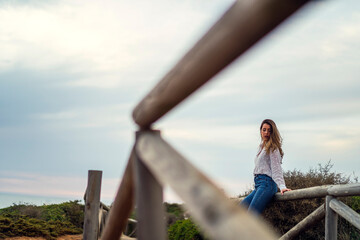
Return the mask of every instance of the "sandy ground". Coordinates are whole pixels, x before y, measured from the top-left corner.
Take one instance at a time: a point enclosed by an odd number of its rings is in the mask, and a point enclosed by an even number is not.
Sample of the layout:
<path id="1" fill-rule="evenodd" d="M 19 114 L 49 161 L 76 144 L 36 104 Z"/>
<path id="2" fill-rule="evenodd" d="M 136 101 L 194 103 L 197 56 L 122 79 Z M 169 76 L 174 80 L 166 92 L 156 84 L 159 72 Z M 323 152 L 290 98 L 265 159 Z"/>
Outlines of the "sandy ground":
<path id="1" fill-rule="evenodd" d="M 63 236 L 62 236 L 56 239 L 59 240 L 82 240 L 82 235 L 65 235 Z M 5 240 L 45 240 L 45 238 L 39 237 L 15 237 L 11 238 L 5 238 Z"/>
<path id="2" fill-rule="evenodd" d="M 58 240 L 82 240 L 82 235 L 64 235 L 66 236 L 62 236 L 58 238 L 56 239 Z M 4 240 L 45 240 L 45 238 L 39 237 L 16 237 L 12 238 L 7 238 Z M 136 240 L 135 238 L 125 237 L 127 236 L 122 236 L 121 240 Z"/>

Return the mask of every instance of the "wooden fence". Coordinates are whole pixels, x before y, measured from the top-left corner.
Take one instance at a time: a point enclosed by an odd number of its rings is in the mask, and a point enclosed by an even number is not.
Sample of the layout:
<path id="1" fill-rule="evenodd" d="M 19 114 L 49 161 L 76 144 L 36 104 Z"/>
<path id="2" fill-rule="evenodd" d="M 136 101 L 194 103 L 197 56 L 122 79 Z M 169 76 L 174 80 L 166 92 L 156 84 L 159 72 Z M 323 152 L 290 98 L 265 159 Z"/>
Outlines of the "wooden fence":
<path id="1" fill-rule="evenodd" d="M 138 227 L 137 238 L 141 240 L 151 239 L 156 240 L 163 240 L 167 239 L 163 206 L 163 185 L 169 185 L 183 201 L 195 220 L 211 239 L 223 240 L 240 239 L 274 239 L 278 238 L 269 226 L 243 209 L 233 204 L 215 184 L 197 169 L 160 136 L 160 131 L 152 130 L 151 125 L 199 88 L 283 21 L 308 2 L 308 0 L 244 0 L 235 2 L 232 6 L 223 16 L 148 94 L 136 107 L 133 112 L 133 119 L 140 129 L 136 134 L 136 140 L 120 185 L 108 218 L 102 238 L 104 240 L 118 240 L 136 203 L 137 209 Z M 339 208 L 337 202 L 329 198 L 329 205 L 331 209 Z"/>
<path id="2" fill-rule="evenodd" d="M 281 237 L 280 240 L 286 240 L 293 239 L 299 235 L 301 231 L 306 230 L 325 217 L 325 239 L 337 239 L 337 224 L 338 214 L 360 230 L 360 215 L 343 203 L 335 198 L 337 197 L 360 196 L 360 183 L 354 183 L 356 184 L 334 185 L 319 186 L 303 189 L 294 190 L 283 195 L 278 192 L 275 196 L 274 201 L 286 201 L 306 199 L 317 198 L 324 198 L 325 202 Z M 90 170 L 88 176 L 88 186 L 84 197 L 85 203 L 84 230 L 83 238 L 86 240 L 97 240 L 101 233 L 105 225 L 105 220 L 110 208 L 100 201 L 101 180 L 102 172 Z M 124 232 L 127 236 L 132 237 L 137 229 L 137 221 L 129 218 Z M 232 199 L 236 206 L 244 199 L 242 197 L 237 199 Z"/>
<path id="3" fill-rule="evenodd" d="M 85 202 L 84 226 L 83 229 L 83 240 L 94 240 L 98 238 L 100 228 L 99 221 L 100 194 L 101 190 L 102 171 L 98 171 L 90 170 L 88 173 L 88 180 L 87 187 L 84 198 Z"/>
<path id="4" fill-rule="evenodd" d="M 345 219 L 354 226 L 360 230 L 360 214 L 359 214 L 342 202 L 336 199 L 337 197 L 360 196 L 360 183 L 352 183 L 354 184 L 334 185 L 329 185 L 319 186 L 302 189 L 294 190 L 283 195 L 278 192 L 275 196 L 274 201 L 286 201 L 307 199 L 316 198 L 325 198 L 325 203 L 320 206 L 281 237 L 280 240 L 286 240 L 293 239 L 300 234 L 300 232 L 308 229 L 308 228 L 324 218 L 325 218 L 325 240 L 332 240 L 337 239 L 337 223 L 338 215 Z M 235 199 L 233 200 L 237 203 L 241 202 L 243 198 Z"/>
<path id="5" fill-rule="evenodd" d="M 101 202 L 100 199 L 102 175 L 102 171 L 94 170 L 88 170 L 88 181 L 86 190 L 84 195 L 85 207 L 84 219 L 83 234 L 83 240 L 97 240 L 101 235 L 104 229 L 109 211 L 110 211 L 110 207 Z M 137 221 L 130 218 L 126 220 L 128 221 L 127 225 L 123 232 L 127 237 L 132 237 L 136 234 Z"/>
<path id="6" fill-rule="evenodd" d="M 354 196 L 360 196 L 360 183 L 355 183 L 353 184 L 339 185 L 321 186 L 297 190 L 292 191 L 284 195 L 276 194 L 275 201 L 283 201 L 325 197 L 325 203 L 318 208 L 316 210 L 290 230 L 279 239 L 283 240 L 292 239 L 298 235 L 302 231 L 325 217 L 325 240 L 333 240 L 337 239 L 337 223 L 338 215 L 345 219 L 358 229 L 360 229 L 360 214 L 357 213 L 345 204 L 335 198 L 337 197 Z"/>

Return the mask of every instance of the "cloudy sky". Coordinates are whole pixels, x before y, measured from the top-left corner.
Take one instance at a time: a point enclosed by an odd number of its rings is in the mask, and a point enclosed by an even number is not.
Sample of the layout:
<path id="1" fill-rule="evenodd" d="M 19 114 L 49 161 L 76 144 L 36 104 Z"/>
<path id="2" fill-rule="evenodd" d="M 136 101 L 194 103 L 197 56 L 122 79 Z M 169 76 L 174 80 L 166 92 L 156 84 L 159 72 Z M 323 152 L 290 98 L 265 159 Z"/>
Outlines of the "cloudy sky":
<path id="1" fill-rule="evenodd" d="M 148 1 L 114 1 L 28 0 L 20 1 L 0 0 L 0 193 L 13 193 L 81 199 L 85 190 L 88 169 L 103 170 L 102 200 L 112 201 L 124 170 L 134 139 L 135 124 L 131 121 L 131 111 L 142 98 L 196 42 L 234 2 L 229 0 L 169 1 L 160 0 Z M 357 145 L 360 137 L 360 4 L 358 0 L 337 1 L 331 0 L 311 3 L 269 35 L 201 89 L 158 122 L 156 126 L 167 140 L 230 195 L 234 196 L 251 187 L 254 154 L 260 141 L 258 126 L 265 117 L 275 120 L 284 139 L 284 170 L 307 170 L 332 160 L 333 171 L 360 176 L 360 149 Z M 166 201 L 178 201 L 172 192 L 167 192 Z"/>

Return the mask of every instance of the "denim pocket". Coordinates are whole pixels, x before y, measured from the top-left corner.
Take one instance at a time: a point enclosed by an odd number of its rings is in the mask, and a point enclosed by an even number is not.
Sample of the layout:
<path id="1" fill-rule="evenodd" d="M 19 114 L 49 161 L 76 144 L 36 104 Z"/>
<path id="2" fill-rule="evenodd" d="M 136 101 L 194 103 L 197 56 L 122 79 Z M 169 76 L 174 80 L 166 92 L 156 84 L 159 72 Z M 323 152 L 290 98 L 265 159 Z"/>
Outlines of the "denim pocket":
<path id="1" fill-rule="evenodd" d="M 271 183 L 272 179 L 271 178 L 264 175 L 259 175 L 255 177 L 255 188 L 263 187 L 267 188 L 271 187 Z"/>

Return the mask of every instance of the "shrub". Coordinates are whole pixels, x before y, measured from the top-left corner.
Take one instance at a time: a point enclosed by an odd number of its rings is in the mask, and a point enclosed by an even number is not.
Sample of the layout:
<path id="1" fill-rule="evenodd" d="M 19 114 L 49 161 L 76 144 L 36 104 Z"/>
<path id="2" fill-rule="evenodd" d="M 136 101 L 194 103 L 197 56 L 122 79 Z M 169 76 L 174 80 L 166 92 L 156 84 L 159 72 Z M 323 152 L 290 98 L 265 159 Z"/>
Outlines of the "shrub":
<path id="1" fill-rule="evenodd" d="M 31 218 L 41 219 L 41 218 L 43 214 L 43 209 L 38 207 L 34 205 L 22 205 L 19 209 L 19 214 L 27 216 Z"/>
<path id="2" fill-rule="evenodd" d="M 64 212 L 67 219 L 67 220 L 75 226 L 79 228 L 81 228 L 83 227 L 84 219 L 84 205 L 79 204 L 80 201 L 76 200 L 77 201 L 71 201 L 61 204 L 60 206 Z"/>
<path id="3" fill-rule="evenodd" d="M 183 217 L 184 213 L 183 209 L 182 209 L 181 205 L 180 205 L 176 203 L 166 203 L 165 201 L 164 205 L 166 209 L 166 212 L 170 213 L 174 215 L 179 218 Z"/>
<path id="4" fill-rule="evenodd" d="M 168 227 L 175 223 L 176 221 L 185 219 L 184 218 L 184 212 L 181 205 L 176 203 L 166 203 L 165 201 L 164 205 L 166 210 L 167 216 L 167 225 Z"/>
<path id="5" fill-rule="evenodd" d="M 15 204 L 12 206 L 4 209 L 0 209 L 0 239 L 7 237 L 23 236 L 34 237 L 44 237 L 47 239 L 53 239 L 66 234 L 78 234 L 82 233 L 82 225 L 84 214 L 83 212 L 84 206 L 78 203 L 81 201 L 71 201 L 67 203 L 38 206 L 27 204 Z"/>
<path id="6" fill-rule="evenodd" d="M 43 237 L 50 240 L 55 239 L 59 236 L 67 234 L 77 234 L 82 233 L 82 230 L 74 228 L 72 224 L 68 222 L 54 221 L 46 221 L 28 217 L 29 216 L 16 216 L 18 217 L 10 216 L 0 216 L 0 226 L 1 238 L 21 236 L 34 237 Z"/>
<path id="7" fill-rule="evenodd" d="M 168 232 L 168 234 L 169 240 L 202 240 L 204 239 L 199 231 L 198 227 L 189 219 L 185 219 L 187 220 L 179 220 L 169 227 Z"/>

